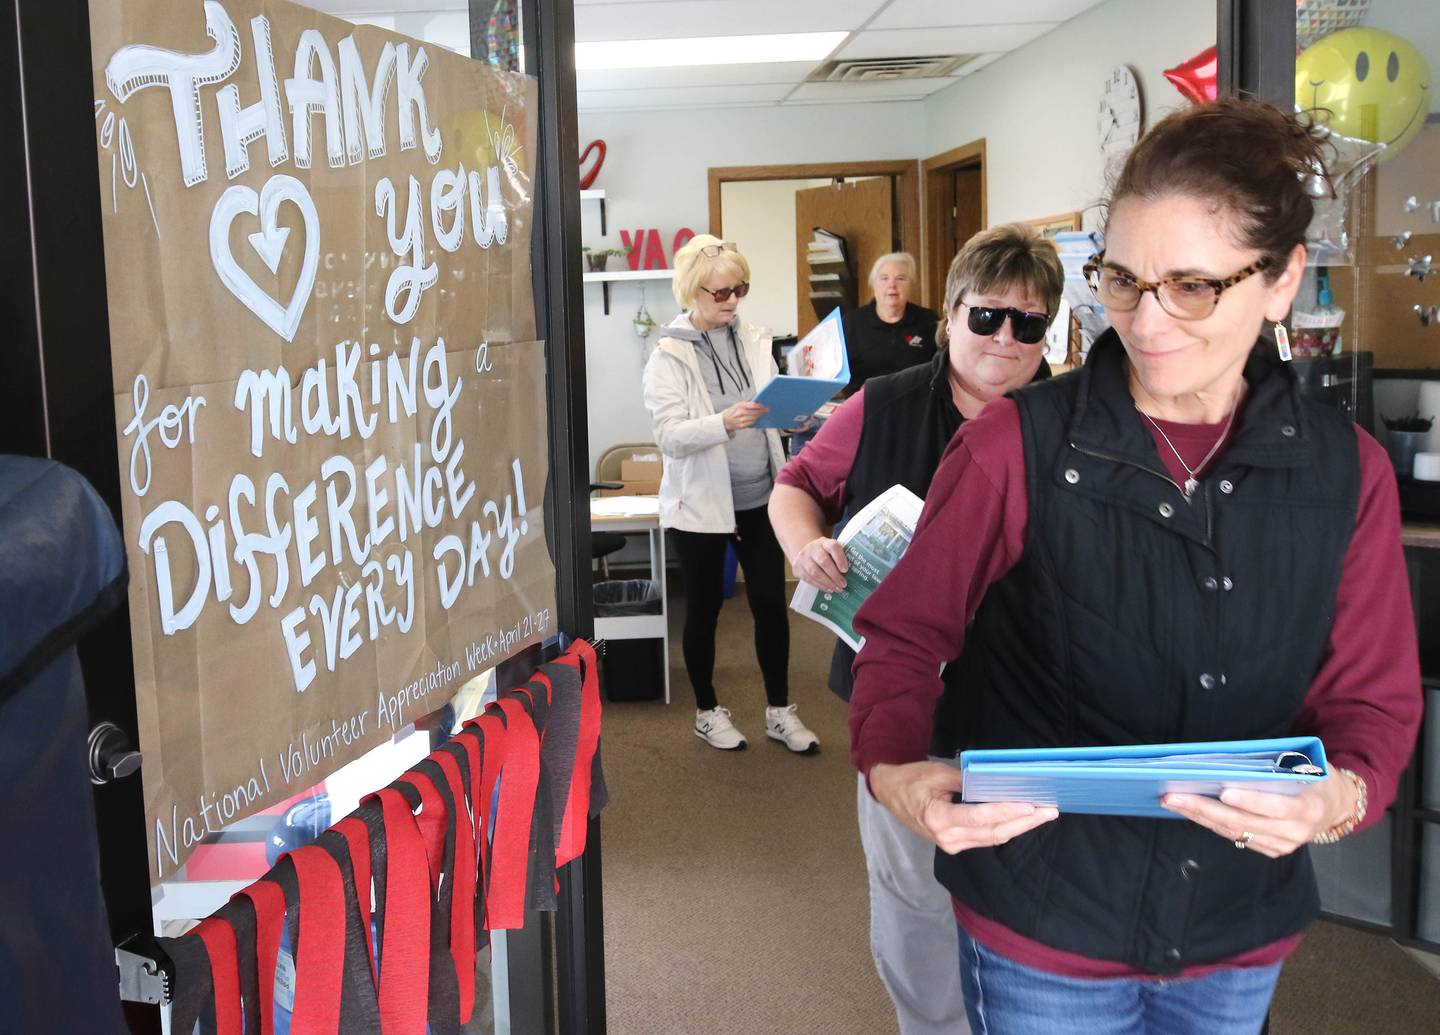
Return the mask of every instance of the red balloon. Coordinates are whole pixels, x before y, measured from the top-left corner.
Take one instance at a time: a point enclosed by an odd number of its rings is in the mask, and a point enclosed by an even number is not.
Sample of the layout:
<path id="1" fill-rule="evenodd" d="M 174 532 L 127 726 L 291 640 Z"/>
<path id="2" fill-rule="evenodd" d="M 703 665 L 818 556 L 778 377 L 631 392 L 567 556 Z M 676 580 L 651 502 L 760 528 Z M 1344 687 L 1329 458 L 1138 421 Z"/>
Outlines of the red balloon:
<path id="1" fill-rule="evenodd" d="M 579 163 L 582 168 L 579 184 L 581 190 L 588 190 L 594 182 L 606 157 L 606 146 L 604 141 L 598 139 L 589 143 L 580 155 Z M 584 164 L 592 152 L 598 150 L 598 156 L 593 167 L 587 171 L 583 171 Z"/>
<path id="2" fill-rule="evenodd" d="M 1197 104 L 1215 100 L 1217 95 L 1217 47 L 1211 46 L 1190 59 L 1162 73 L 1187 99 Z"/>

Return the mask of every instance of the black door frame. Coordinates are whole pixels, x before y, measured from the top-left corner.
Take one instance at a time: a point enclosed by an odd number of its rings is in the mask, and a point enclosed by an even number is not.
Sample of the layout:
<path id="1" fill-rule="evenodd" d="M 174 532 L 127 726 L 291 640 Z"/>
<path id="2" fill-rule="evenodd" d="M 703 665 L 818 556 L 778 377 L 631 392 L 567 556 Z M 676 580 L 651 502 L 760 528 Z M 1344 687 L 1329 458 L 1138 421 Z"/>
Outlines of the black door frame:
<path id="1" fill-rule="evenodd" d="M 119 523 L 121 515 L 98 173 L 95 141 L 87 0 L 0 0 L 0 14 L 15 31 L 4 33 L 0 63 L 0 110 L 5 130 L 0 140 L 0 198 L 11 247 L 0 252 L 11 332 L 0 352 L 0 381 L 5 395 L 0 410 L 0 451 L 50 457 L 77 470 L 97 489 Z M 139 779 L 125 779 L 95 788 L 100 870 L 114 943 L 152 930 L 142 786 Z M 91 724 L 109 719 L 138 744 L 129 615 L 121 608 L 81 643 L 79 649 Z M 128 1003 L 125 1014 L 135 1032 L 160 1032 L 158 1011 Z"/>
<path id="2" fill-rule="evenodd" d="M 536 249 L 534 259 L 537 333 L 546 341 L 552 453 L 551 484 L 558 488 L 548 504 L 554 527 L 551 541 L 558 556 L 564 556 L 557 593 L 561 627 L 578 636 L 593 637 L 594 624 L 591 582 L 591 547 L 584 307 L 580 264 L 581 232 L 573 0 L 522 0 L 522 31 L 527 57 L 534 54 L 534 65 L 525 69 L 538 77 L 540 90 L 539 150 L 535 188 Z M 561 1035 L 600 1035 L 606 1031 L 601 830 L 599 817 L 589 821 L 585 854 L 561 870 L 558 910 L 554 918 L 558 1029 Z"/>
<path id="3" fill-rule="evenodd" d="M 1286 0 L 1217 0 L 1217 85 L 1220 96 L 1247 95 L 1269 101 L 1289 110 L 1294 104 L 1294 63 L 1296 36 L 1294 4 Z"/>
<path id="4" fill-rule="evenodd" d="M 1267 100 L 1289 110 L 1294 104 L 1296 29 L 1293 5 L 1287 0 L 1218 0 L 1218 84 L 1222 94 L 1242 92 Z M 1420 797 L 1424 748 L 1423 738 L 1417 745 L 1410 767 L 1402 774 L 1394 804 L 1390 808 L 1391 921 L 1384 924 L 1324 912 L 1325 919 L 1388 936 L 1399 943 L 1433 952 L 1440 950 L 1440 942 L 1420 938 L 1418 913 L 1421 875 L 1420 825 L 1440 821 L 1440 810 L 1423 808 Z M 1424 566 L 1415 548 L 1406 548 L 1406 558 L 1418 615 L 1423 585 L 1420 573 Z M 1429 697 L 1440 685 L 1440 677 L 1422 672 L 1422 692 Z"/>
<path id="5" fill-rule="evenodd" d="M 0 210 L 12 247 L 0 252 L 10 334 L 0 352 L 0 452 L 49 457 L 84 474 L 121 521 L 99 185 L 95 144 L 87 0 L 0 0 L 0 18 L 15 29 L 0 34 Z M 538 335 L 546 341 L 550 452 L 547 532 L 557 572 L 557 627 L 568 637 L 589 637 L 594 630 L 589 588 L 588 451 L 582 297 L 578 258 L 580 242 L 572 5 L 568 0 L 519 0 L 526 55 L 540 88 L 532 263 Z M 526 1032 L 600 1033 L 605 1030 L 599 821 L 591 821 L 586 854 L 560 871 L 559 911 L 538 916 L 510 938 L 512 1028 Z M 141 781 L 130 778 L 95 788 L 101 871 L 114 944 L 153 931 Z M 138 744 L 129 616 L 123 609 L 87 638 L 80 651 L 92 724 L 108 718 Z M 135 1032 L 160 1032 L 158 1010 L 127 1003 L 127 1019 Z M 472 39 L 480 39 L 497 0 L 471 0 Z"/>

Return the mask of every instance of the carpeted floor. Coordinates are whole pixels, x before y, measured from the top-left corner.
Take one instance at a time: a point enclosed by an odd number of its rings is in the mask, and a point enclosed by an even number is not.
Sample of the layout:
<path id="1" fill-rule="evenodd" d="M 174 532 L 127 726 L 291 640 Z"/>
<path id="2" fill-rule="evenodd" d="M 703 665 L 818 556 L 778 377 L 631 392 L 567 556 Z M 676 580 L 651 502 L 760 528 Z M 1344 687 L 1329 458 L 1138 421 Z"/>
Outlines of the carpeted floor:
<path id="1" fill-rule="evenodd" d="M 897 1030 L 892 1011 L 869 957 L 866 877 L 855 825 L 855 776 L 849 764 L 843 705 L 823 687 L 833 639 L 824 629 L 792 615 L 791 698 L 823 744 L 818 756 L 796 756 L 763 735 L 763 700 L 742 586 L 721 614 L 716 681 L 719 696 L 751 743 L 745 752 L 717 752 L 692 735 L 693 702 L 679 649 L 680 600 L 672 602 L 672 681 L 674 702 L 608 703 L 604 721 L 605 764 L 611 802 L 603 820 L 607 1010 L 611 1035 L 706 1035 L 719 1032 L 889 1035 Z M 1324 922 L 1316 926 L 1283 972 L 1272 1017 L 1272 1035 L 1419 1035 L 1440 1032 L 1440 982 L 1389 940 Z"/>

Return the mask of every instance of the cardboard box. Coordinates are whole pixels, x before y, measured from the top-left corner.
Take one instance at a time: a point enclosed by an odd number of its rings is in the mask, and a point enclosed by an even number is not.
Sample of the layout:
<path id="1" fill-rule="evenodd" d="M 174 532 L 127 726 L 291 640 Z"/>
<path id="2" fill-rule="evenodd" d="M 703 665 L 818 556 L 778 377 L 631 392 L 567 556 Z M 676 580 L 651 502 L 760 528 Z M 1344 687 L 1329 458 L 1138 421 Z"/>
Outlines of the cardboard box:
<path id="1" fill-rule="evenodd" d="M 599 495 L 603 497 L 615 496 L 658 495 L 660 483 L 658 479 L 628 480 L 620 481 L 621 489 L 604 489 L 599 491 Z"/>
<path id="2" fill-rule="evenodd" d="M 621 465 L 620 477 L 622 481 L 655 481 L 658 485 L 662 472 L 662 463 L 659 454 L 648 456 L 637 454 L 636 457 L 622 460 Z"/>

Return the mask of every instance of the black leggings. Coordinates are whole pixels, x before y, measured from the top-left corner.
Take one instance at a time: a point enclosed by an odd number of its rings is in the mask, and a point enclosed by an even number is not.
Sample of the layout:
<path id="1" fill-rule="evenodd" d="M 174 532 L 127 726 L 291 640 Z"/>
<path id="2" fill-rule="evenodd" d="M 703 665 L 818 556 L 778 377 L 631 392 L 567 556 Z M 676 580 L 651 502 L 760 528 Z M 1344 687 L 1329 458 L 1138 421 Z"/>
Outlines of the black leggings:
<path id="1" fill-rule="evenodd" d="M 718 705 L 713 682 L 716 626 L 723 601 L 722 583 L 727 543 L 733 542 L 746 578 L 746 594 L 754 620 L 755 646 L 769 705 L 782 708 L 788 701 L 789 630 L 784 577 L 784 556 L 769 522 L 766 507 L 737 511 L 735 534 L 701 533 L 673 530 L 674 541 L 678 549 L 686 596 L 686 614 L 683 635 L 683 652 L 688 675 L 694 690 L 698 710 L 710 710 Z"/>

